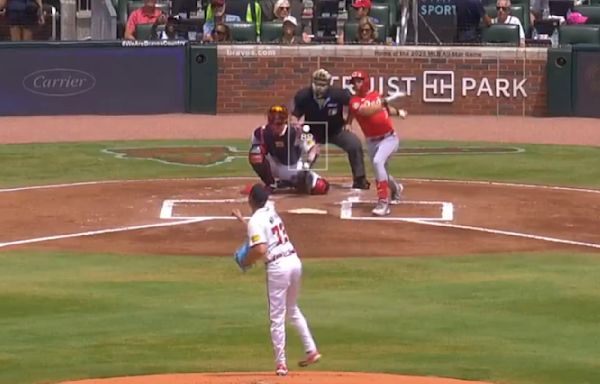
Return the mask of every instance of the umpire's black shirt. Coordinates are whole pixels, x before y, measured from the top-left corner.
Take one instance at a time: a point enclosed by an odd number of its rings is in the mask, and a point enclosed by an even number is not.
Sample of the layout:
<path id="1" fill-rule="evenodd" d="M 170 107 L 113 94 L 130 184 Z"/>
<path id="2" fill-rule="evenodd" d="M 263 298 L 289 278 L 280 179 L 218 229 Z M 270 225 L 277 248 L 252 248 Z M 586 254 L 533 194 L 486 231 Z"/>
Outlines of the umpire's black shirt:
<path id="1" fill-rule="evenodd" d="M 297 118 L 304 116 L 304 121 L 311 126 L 311 132 L 318 143 L 325 143 L 326 137 L 324 124 L 310 124 L 316 122 L 327 122 L 328 134 L 329 138 L 338 134 L 343 130 L 345 120 L 343 114 L 343 107 L 348 106 L 351 95 L 349 91 L 337 88 L 329 88 L 322 106 L 318 104 L 313 95 L 312 87 L 306 87 L 297 92 L 294 98 L 294 107 L 292 113 Z"/>

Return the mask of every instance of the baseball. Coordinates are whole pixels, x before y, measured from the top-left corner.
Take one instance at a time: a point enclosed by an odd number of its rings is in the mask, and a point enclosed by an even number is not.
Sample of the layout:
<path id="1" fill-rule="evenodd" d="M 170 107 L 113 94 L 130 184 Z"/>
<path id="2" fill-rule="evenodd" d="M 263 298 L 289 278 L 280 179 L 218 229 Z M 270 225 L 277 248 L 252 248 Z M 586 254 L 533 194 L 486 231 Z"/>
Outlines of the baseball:
<path id="1" fill-rule="evenodd" d="M 309 133 L 310 131 L 310 126 L 308 125 L 303 125 L 302 127 L 302 131 L 305 133 Z"/>
<path id="2" fill-rule="evenodd" d="M 407 112 L 405 110 L 401 109 L 399 111 L 399 116 L 403 118 L 405 118 L 407 116 Z"/>

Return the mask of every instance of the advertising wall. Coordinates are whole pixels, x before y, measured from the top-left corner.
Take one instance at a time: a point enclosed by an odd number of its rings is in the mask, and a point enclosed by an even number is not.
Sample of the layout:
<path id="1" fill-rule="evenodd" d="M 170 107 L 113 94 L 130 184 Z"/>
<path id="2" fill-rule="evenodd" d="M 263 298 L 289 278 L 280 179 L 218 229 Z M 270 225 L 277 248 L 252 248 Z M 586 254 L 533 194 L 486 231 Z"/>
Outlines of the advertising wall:
<path id="1" fill-rule="evenodd" d="M 309 85 L 312 72 L 321 66 L 333 73 L 335 86 L 347 87 L 350 73 L 358 69 L 367 70 L 371 76 L 372 87 L 386 95 L 400 90 L 407 91 L 408 97 L 402 99 L 402 105 L 414 114 L 531 115 L 541 116 L 546 114 L 546 72 L 547 50 L 542 48 L 466 47 L 326 46 L 312 47 L 252 46 L 218 46 L 219 69 L 217 109 L 219 113 L 234 113 L 247 112 L 262 113 L 273 103 L 290 102 L 295 92 L 300 88 Z"/>
<path id="2" fill-rule="evenodd" d="M 76 114 L 136 114 L 184 112 L 186 104 L 187 68 L 186 45 L 149 47 L 139 46 L 123 46 L 119 43 L 61 44 L 49 44 L 0 45 L 0 115 L 53 115 Z"/>

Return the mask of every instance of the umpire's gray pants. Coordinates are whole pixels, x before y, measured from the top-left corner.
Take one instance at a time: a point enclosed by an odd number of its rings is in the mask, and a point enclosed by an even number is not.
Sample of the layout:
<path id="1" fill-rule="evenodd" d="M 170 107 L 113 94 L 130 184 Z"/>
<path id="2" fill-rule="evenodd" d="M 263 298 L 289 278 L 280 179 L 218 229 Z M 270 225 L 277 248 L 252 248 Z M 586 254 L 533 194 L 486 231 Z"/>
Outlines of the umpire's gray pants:
<path id="1" fill-rule="evenodd" d="M 329 142 L 341 148 L 347 153 L 353 176 L 354 179 L 360 178 L 366 176 L 364 162 L 364 155 L 361 140 L 353 133 L 343 129 L 340 133 L 329 137 Z"/>

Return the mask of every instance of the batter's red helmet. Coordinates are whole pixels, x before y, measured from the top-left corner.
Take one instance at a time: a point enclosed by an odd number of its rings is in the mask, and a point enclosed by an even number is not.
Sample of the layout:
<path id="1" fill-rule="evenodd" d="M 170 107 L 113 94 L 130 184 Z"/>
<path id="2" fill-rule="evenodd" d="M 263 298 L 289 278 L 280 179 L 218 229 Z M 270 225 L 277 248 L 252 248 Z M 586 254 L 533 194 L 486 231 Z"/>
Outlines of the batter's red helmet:
<path id="1" fill-rule="evenodd" d="M 358 70 L 351 73 L 351 83 L 354 84 L 354 80 L 359 79 L 363 80 L 362 84 L 359 89 L 355 87 L 355 92 L 356 90 L 357 94 L 363 95 L 367 93 L 370 89 L 370 79 L 369 75 L 366 71 L 362 70 Z"/>
<path id="2" fill-rule="evenodd" d="M 283 105 L 278 104 L 270 107 L 268 113 L 268 123 L 273 124 L 282 125 L 287 123 L 289 113 L 287 107 Z"/>

